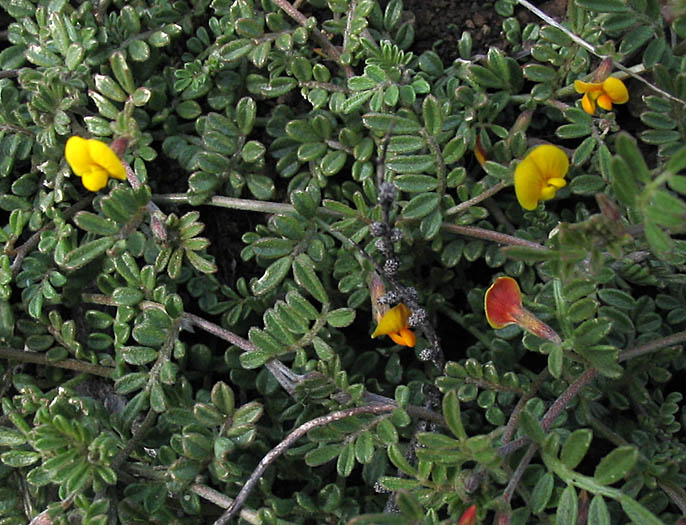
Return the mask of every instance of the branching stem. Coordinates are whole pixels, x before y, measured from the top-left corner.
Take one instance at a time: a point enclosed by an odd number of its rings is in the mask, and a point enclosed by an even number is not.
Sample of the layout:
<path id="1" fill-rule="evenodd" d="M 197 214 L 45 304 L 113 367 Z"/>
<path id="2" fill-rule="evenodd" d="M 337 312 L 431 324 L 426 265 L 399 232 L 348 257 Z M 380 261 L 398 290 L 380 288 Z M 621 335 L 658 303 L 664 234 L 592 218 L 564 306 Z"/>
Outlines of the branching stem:
<path id="1" fill-rule="evenodd" d="M 395 403 L 386 405 L 370 405 L 337 411 L 314 419 L 302 425 L 294 430 L 280 443 L 264 456 L 243 487 L 226 511 L 219 519 L 215 521 L 213 525 L 225 525 L 239 511 L 257 483 L 268 467 L 297 441 L 312 429 L 322 426 L 350 417 L 365 414 L 381 414 L 393 411 L 396 407 Z"/>

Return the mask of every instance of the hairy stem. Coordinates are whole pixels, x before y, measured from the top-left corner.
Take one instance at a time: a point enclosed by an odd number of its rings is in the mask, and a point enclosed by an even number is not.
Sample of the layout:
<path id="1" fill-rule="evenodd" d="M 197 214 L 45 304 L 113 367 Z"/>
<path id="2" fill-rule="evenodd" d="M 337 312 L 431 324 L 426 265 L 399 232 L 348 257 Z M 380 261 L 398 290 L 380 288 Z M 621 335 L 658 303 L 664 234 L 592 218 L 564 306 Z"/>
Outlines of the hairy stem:
<path id="1" fill-rule="evenodd" d="M 264 456 L 241 490 L 223 515 L 215 521 L 213 525 L 225 525 L 239 511 L 257 483 L 269 466 L 298 440 L 311 430 L 349 417 L 365 414 L 380 414 L 393 411 L 397 406 L 393 404 L 386 405 L 370 405 L 337 411 L 314 419 L 302 425 L 294 430 L 281 442 Z"/>

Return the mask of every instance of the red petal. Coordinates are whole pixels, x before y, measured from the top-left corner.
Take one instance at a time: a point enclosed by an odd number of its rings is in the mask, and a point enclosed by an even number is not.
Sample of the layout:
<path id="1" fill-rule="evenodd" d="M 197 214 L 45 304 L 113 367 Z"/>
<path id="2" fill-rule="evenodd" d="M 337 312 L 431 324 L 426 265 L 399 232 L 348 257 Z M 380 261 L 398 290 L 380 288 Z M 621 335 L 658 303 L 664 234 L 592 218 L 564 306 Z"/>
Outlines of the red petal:
<path id="1" fill-rule="evenodd" d="M 484 300 L 485 311 L 488 322 L 494 328 L 498 329 L 516 322 L 516 316 L 522 309 L 521 293 L 517 281 L 510 277 L 500 277 L 490 286 L 485 295 Z"/>

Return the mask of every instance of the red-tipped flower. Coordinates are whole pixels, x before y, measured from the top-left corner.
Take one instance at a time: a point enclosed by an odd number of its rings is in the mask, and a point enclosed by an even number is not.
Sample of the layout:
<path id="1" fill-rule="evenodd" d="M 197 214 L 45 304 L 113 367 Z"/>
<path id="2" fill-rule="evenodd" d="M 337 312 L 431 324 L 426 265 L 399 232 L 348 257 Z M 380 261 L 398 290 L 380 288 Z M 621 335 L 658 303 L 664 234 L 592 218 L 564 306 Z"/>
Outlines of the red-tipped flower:
<path id="1" fill-rule="evenodd" d="M 476 505 L 472 505 L 464 512 L 460 518 L 458 525 L 476 525 L 476 515 L 477 507 Z"/>
<path id="2" fill-rule="evenodd" d="M 561 342 L 559 335 L 550 327 L 539 319 L 533 314 L 523 307 L 521 293 L 518 283 L 512 277 L 499 277 L 487 290 L 484 299 L 485 312 L 488 322 L 494 329 L 499 329 L 509 325 L 515 324 L 541 338 L 557 343 Z"/>

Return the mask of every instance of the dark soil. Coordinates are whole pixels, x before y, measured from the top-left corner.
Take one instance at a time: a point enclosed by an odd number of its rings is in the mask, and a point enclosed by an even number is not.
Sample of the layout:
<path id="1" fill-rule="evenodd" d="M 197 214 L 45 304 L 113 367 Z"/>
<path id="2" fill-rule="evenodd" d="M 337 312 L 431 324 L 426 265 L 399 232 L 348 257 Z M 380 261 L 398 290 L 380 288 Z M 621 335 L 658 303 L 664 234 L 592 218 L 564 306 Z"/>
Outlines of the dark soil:
<path id="1" fill-rule="evenodd" d="M 485 54 L 491 46 L 506 51 L 509 45 L 502 32 L 502 23 L 504 18 L 496 13 L 493 2 L 483 2 L 475 0 L 404 0 L 404 8 L 414 14 L 416 38 L 411 50 L 417 54 L 432 49 L 440 55 L 446 66 L 459 56 L 457 44 L 464 30 L 470 32 L 472 37 L 474 54 Z M 554 18 L 560 19 L 565 15 L 567 0 L 548 0 L 543 2 L 534 0 L 532 3 Z M 524 8 L 517 8 L 514 12 L 522 27 L 531 22 L 541 23 L 536 17 Z"/>

